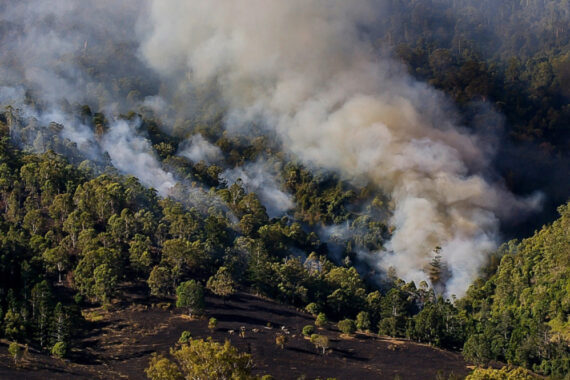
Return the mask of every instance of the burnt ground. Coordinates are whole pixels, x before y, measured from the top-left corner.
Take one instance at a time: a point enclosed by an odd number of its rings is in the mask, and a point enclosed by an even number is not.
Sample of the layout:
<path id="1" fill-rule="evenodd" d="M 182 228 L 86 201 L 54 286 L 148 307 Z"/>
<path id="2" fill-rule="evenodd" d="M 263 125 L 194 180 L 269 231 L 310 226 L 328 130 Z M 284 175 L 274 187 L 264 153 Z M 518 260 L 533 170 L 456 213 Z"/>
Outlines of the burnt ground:
<path id="1" fill-rule="evenodd" d="M 279 303 L 245 293 L 238 293 L 226 302 L 218 298 L 207 296 L 206 301 L 206 317 L 201 319 L 191 319 L 180 310 L 172 307 L 174 300 L 155 300 L 141 296 L 141 288 L 125 288 L 123 300 L 114 304 L 109 310 L 94 308 L 85 310 L 84 315 L 88 321 L 84 335 L 75 345 L 68 360 L 59 360 L 30 349 L 17 369 L 8 353 L 7 342 L 0 342 L 0 379 L 145 379 L 144 370 L 153 352 L 168 353 L 169 348 L 175 345 L 183 330 L 189 330 L 194 338 L 205 338 L 211 335 L 214 340 L 222 342 L 227 339 L 240 350 L 252 354 L 256 366 L 254 374 L 271 374 L 277 379 L 296 379 L 304 375 L 308 379 L 334 377 L 338 379 L 394 379 L 398 374 L 401 379 L 435 379 L 438 373 L 465 376 L 469 371 L 460 354 L 442 350 L 410 341 L 357 333 L 354 337 L 343 337 L 332 325 L 317 332 L 329 336 L 330 348 L 325 355 L 319 354 L 315 348 L 301 333 L 303 326 L 313 324 L 314 318 L 305 313 Z M 283 350 L 275 344 L 275 337 L 282 332 L 282 325 L 288 332 L 288 341 Z M 218 318 L 218 326 L 213 332 L 207 328 L 208 317 Z M 246 330 L 245 337 L 240 337 L 239 332 L 242 325 Z"/>

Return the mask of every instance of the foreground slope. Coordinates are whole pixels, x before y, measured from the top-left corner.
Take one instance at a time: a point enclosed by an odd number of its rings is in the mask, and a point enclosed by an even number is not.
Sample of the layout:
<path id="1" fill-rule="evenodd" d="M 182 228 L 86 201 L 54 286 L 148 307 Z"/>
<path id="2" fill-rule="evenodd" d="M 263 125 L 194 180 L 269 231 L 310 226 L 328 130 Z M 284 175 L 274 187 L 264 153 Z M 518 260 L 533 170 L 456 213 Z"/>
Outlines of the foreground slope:
<path id="1" fill-rule="evenodd" d="M 0 346 L 0 379 L 46 379 L 117 378 L 136 379 L 145 378 L 144 371 L 153 352 L 167 353 L 169 348 L 175 345 L 183 331 L 189 330 L 196 339 L 211 336 L 217 341 L 223 342 L 226 338 L 241 351 L 251 353 L 255 362 L 255 373 L 272 375 L 278 379 L 295 379 L 304 374 L 308 378 L 324 377 L 335 377 L 339 379 L 393 379 L 397 374 L 402 378 L 435 379 L 439 371 L 465 376 L 468 372 L 466 364 L 459 354 L 404 340 L 361 334 L 351 338 L 343 338 L 332 325 L 317 332 L 328 336 L 331 343 L 329 351 L 326 355 L 320 355 L 312 344 L 300 334 L 303 326 L 314 323 L 314 318 L 293 308 L 245 293 L 238 293 L 225 303 L 219 298 L 207 298 L 206 314 L 219 320 L 217 328 L 211 332 L 207 327 L 207 319 L 191 320 L 178 309 L 169 309 L 167 303 L 154 303 L 152 299 L 140 298 L 138 289 L 125 289 L 126 296 L 123 301 L 112 306 L 108 313 L 100 308 L 90 309 L 86 314 L 91 321 L 78 347 L 69 360 L 62 361 L 38 354 L 30 353 L 20 369 L 15 368 L 8 354 L 6 345 Z M 290 332 L 284 350 L 275 344 L 275 337 L 282 332 L 282 325 Z M 241 338 L 238 333 L 242 325 L 246 330 L 245 337 Z M 231 336 L 229 330 L 235 330 Z"/>

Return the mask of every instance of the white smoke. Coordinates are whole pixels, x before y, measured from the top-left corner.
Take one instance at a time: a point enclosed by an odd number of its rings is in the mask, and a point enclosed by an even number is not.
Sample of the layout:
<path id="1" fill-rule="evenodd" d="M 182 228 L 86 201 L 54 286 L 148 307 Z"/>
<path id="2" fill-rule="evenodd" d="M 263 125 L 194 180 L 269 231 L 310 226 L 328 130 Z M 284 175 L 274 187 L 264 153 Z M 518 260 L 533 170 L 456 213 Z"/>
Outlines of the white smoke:
<path id="1" fill-rule="evenodd" d="M 4 86 L 0 86 L 0 105 L 23 104 L 25 97 L 25 90 L 21 87 Z"/>
<path id="2" fill-rule="evenodd" d="M 71 102 L 94 103 L 101 107 L 113 107 L 117 99 L 112 96 L 113 89 L 118 83 L 113 76 L 127 70 L 114 65 L 116 56 L 128 52 L 124 47 L 136 43 L 135 34 L 135 23 L 143 9 L 144 1 L 125 0 L 118 3 L 110 0 L 100 0 L 86 4 L 72 0 L 60 0 L 49 2 L 38 0 L 20 0 L 22 1 L 0 3 L 0 23 L 2 30 L 0 41 L 2 48 L 0 55 L 0 84 L 11 85 L 24 85 L 36 95 L 41 102 L 50 106 L 59 105 L 62 99 L 67 99 Z M 99 45 L 96 57 L 86 65 L 92 46 Z M 127 68 L 133 76 L 140 72 L 140 65 L 132 64 Z M 123 50 L 114 50 L 113 44 L 123 44 Z"/>
<path id="3" fill-rule="evenodd" d="M 19 111 L 25 123 L 37 125 L 37 133 L 42 128 L 46 128 L 51 123 L 58 123 L 61 127 L 59 133 L 61 137 L 75 143 L 80 151 L 87 157 L 96 161 L 100 161 L 104 152 L 108 154 L 114 167 L 118 169 L 121 173 L 133 175 L 139 179 L 144 185 L 155 188 L 161 196 L 166 197 L 177 183 L 173 175 L 162 168 L 148 140 L 136 132 L 140 119 L 132 122 L 120 119 L 114 121 L 107 132 L 99 140 L 95 135 L 92 128 L 81 123 L 75 118 L 55 109 L 43 112 L 38 112 L 31 108 L 23 106 Z M 13 91 L 5 88 L 0 88 L 0 105 L 3 105 L 2 100 Z M 22 126 L 15 125 L 12 132 L 17 134 Z"/>
<path id="4" fill-rule="evenodd" d="M 244 187 L 247 192 L 254 192 L 258 195 L 260 200 L 265 207 L 269 218 L 281 216 L 286 212 L 295 206 L 290 195 L 283 191 L 277 180 L 277 174 L 266 161 L 259 160 L 254 163 L 249 163 L 243 166 L 225 170 L 220 176 L 222 179 L 226 180 L 229 185 L 240 179 Z"/>
<path id="5" fill-rule="evenodd" d="M 202 161 L 208 164 L 216 163 L 222 160 L 223 156 L 222 152 L 219 147 L 216 146 L 207 141 L 201 134 L 197 134 L 190 137 L 182 143 L 177 154 L 187 158 L 195 163 Z"/>
<path id="6" fill-rule="evenodd" d="M 197 207 L 205 213 L 212 207 L 227 212 L 215 195 L 202 188 L 178 181 L 162 167 L 147 138 L 139 130 L 138 121 L 129 122 L 115 116 L 134 109 L 150 117 L 159 124 L 163 122 L 173 123 L 171 98 L 161 96 L 156 74 L 137 57 L 137 21 L 144 23 L 144 14 L 148 9 L 146 0 L 126 0 L 119 2 L 99 0 L 88 5 L 74 0 L 58 0 L 54 2 L 39 0 L 22 0 L 15 2 L 0 2 L 0 106 L 12 105 L 19 122 L 11 123 L 14 140 L 26 148 L 41 152 L 49 144 L 45 136 L 53 137 L 60 145 L 50 141 L 50 147 L 72 159 L 88 158 L 105 166 L 110 161 L 122 174 L 136 175 L 145 186 L 154 187 L 161 196 L 173 196 L 190 207 Z M 93 112 L 103 113 L 109 122 L 109 129 L 103 134 L 96 136 L 90 122 L 76 116 L 81 105 L 88 105 Z M 184 103 L 184 116 L 194 110 Z M 177 92 L 164 84 L 166 95 Z M 214 159 L 216 149 L 209 149 L 209 158 Z M 75 146 L 82 153 L 73 158 Z M 52 122 L 58 123 L 54 129 L 50 129 Z"/>
<path id="7" fill-rule="evenodd" d="M 176 183 L 172 173 L 166 172 L 161 166 L 153 150 L 149 141 L 136 133 L 136 124 L 131 123 L 124 120 L 118 120 L 110 127 L 108 132 L 103 136 L 102 145 L 109 155 L 113 164 L 119 171 L 133 175 L 139 179 L 145 185 L 155 188 L 161 196 L 166 197 L 172 188 Z"/>
<path id="8" fill-rule="evenodd" d="M 453 274 L 446 288 L 449 294 L 462 295 L 496 244 L 499 218 L 519 210 L 537 206 L 537 199 L 517 200 L 500 185 L 491 183 L 472 169 L 485 168 L 490 158 L 477 139 L 456 125 L 448 104 L 438 92 L 412 79 L 399 64 L 388 58 L 378 56 L 362 35 L 363 28 L 382 15 L 377 12 L 378 1 L 366 0 L 354 1 L 292 0 L 279 2 L 259 0 L 206 2 L 198 0 L 155 0 L 150 2 L 150 29 L 145 35 L 142 52 L 151 66 L 165 75 L 175 76 L 182 72 L 188 83 L 217 85 L 229 107 L 228 128 L 239 129 L 260 120 L 276 131 L 290 151 L 308 163 L 341 172 L 347 178 L 369 178 L 391 193 L 395 206 L 392 223 L 396 228 L 385 254 L 378 255 L 378 264 L 384 268 L 394 266 L 400 275 L 409 280 L 423 280 L 434 248 L 441 245 L 441 254 Z"/>
<path id="9" fill-rule="evenodd" d="M 165 111 L 169 108 L 166 100 L 160 96 L 155 95 L 153 96 L 146 96 L 142 104 L 142 109 L 148 109 L 152 111 L 156 115 L 162 116 L 162 117 L 166 116 Z"/>

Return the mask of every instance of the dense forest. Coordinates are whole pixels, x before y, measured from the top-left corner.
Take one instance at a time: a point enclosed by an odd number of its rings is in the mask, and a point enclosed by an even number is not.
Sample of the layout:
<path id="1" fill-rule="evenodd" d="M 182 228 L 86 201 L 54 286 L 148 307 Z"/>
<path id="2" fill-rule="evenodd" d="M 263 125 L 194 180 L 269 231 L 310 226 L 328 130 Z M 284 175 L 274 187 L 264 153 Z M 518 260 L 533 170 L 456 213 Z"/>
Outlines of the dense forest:
<path id="1" fill-rule="evenodd" d="M 146 189 L 135 178 L 118 175 L 111 167 L 97 177 L 85 162 L 76 167 L 50 149 L 44 154 L 25 153 L 13 146 L 6 134 L 2 141 L 2 202 L 3 206 L 2 245 L 3 337 L 49 349 L 61 342 L 68 347 L 81 324 L 81 305 L 85 302 L 110 303 L 120 282 L 141 280 L 147 282 L 150 293 L 157 296 L 175 295 L 183 291 L 179 286 L 189 280 L 201 282 L 213 293 L 228 296 L 239 287 L 303 308 L 321 319 L 351 320 L 358 329 L 413 339 L 451 349 L 462 349 L 467 358 L 481 364 L 499 360 L 527 367 L 545 374 L 560 376 L 568 372 L 568 283 L 570 235 L 568 206 L 560 206 L 561 217 L 531 238 L 506 244 L 496 253 L 495 267 L 488 269 L 488 278 L 475 283 L 464 298 L 452 302 L 445 300 L 425 282 L 416 285 L 388 276 L 379 287 L 374 278 L 360 277 L 350 260 L 350 248 L 360 245 L 380 246 L 387 231 L 384 224 L 359 217 L 353 223 L 354 233 L 343 249 L 346 260 L 339 266 L 328 259 L 329 250 L 315 233 L 307 233 L 300 224 L 287 218 L 270 218 L 254 193 L 248 193 L 237 183 L 227 186 L 221 182 L 214 191 L 221 203 L 203 213 L 172 199 L 160 199 L 153 190 Z M 342 183 L 331 180 L 320 182 L 307 173 L 295 183 L 296 176 L 303 174 L 303 168 L 287 168 L 291 189 L 297 197 L 311 199 L 311 204 L 298 203 L 298 215 L 310 221 L 342 217 L 342 212 L 328 212 L 336 204 L 342 205 L 359 200 L 356 190 L 342 190 Z M 445 272 L 436 250 L 430 272 L 431 282 L 436 285 Z M 213 166 L 202 169 L 187 162 L 178 169 L 186 170 L 189 177 L 204 175 L 216 170 Z M 369 224 L 366 235 L 359 235 L 357 224 Z M 306 197 L 304 187 L 313 187 L 315 192 Z M 73 298 L 64 288 L 75 289 Z M 310 252 L 306 256 L 290 252 Z"/>
<path id="2" fill-rule="evenodd" d="M 466 360 L 480 367 L 469 378 L 534 378 L 532 372 L 554 379 L 567 379 L 570 373 L 570 144 L 570 3 L 564 0 L 538 1 L 387 0 L 372 3 L 385 16 L 357 26 L 359 39 L 366 41 L 379 65 L 389 62 L 394 72 L 406 71 L 419 90 L 443 99 L 432 117 L 436 122 L 451 119 L 462 127 L 445 132 L 479 141 L 484 159 L 459 170 L 461 180 L 475 173 L 517 198 L 540 193 L 542 210 L 492 214 L 492 224 L 502 224 L 490 233 L 497 242 L 515 238 L 486 253 L 477 278 L 459 298 L 448 290 L 462 268 L 448 258 L 449 247 L 432 244 L 422 258 L 423 281 L 412 281 L 397 265 L 385 266 L 383 255 L 392 248 L 399 229 L 399 188 L 391 190 L 390 179 L 367 171 L 348 175 L 344 166 L 319 165 L 322 161 L 295 153 L 295 137 L 265 125 L 282 123 L 280 115 L 246 117 L 258 104 L 237 108 L 224 92 L 233 75 L 184 86 L 189 75 L 164 77 L 140 59 L 141 50 L 126 28 L 112 37 L 91 22 L 77 26 L 86 15 L 71 6 L 74 21 L 67 25 L 48 13 L 37 25 L 52 27 L 56 33 L 79 29 L 71 53 L 50 57 L 42 74 L 27 68 L 28 40 L 12 38 L 25 33 L 28 20 L 19 24 L 20 8 L 0 23 L 0 44 L 16 54 L 0 54 L 0 239 L 0 338 L 13 342 L 9 349 L 16 361 L 25 345 L 60 358 L 68 357 L 85 325 L 84 308 L 98 304 L 110 308 L 123 284 L 140 284 L 147 296 L 171 300 L 192 316 L 202 317 L 205 293 L 228 299 L 238 290 L 264 296 L 310 313 L 318 326 L 331 322 L 348 335 L 357 331 L 407 339 L 461 352 Z M 251 358 L 228 344 L 185 337 L 169 356 L 154 355 L 146 372 L 151 379 L 176 379 L 193 376 L 251 379 Z M 306 333 L 317 348 L 327 351 L 321 335 Z M 60 84 L 79 75 L 82 90 Z M 93 11 L 95 21 L 106 15 L 104 3 Z M 246 100 L 257 88 L 249 82 L 241 94 Z M 209 362 L 212 352 L 223 352 L 223 361 Z M 481 369 L 499 363 L 523 368 Z M 44 52 L 29 59 L 41 67 Z M 69 91 L 62 100 L 51 93 L 62 89 Z M 125 4 L 115 18 L 134 9 Z M 477 207 L 469 216 L 476 220 L 482 216 Z M 467 205 L 441 214 L 462 213 Z M 331 114 L 343 106 L 336 104 L 330 107 Z M 53 82 L 39 76 L 57 75 Z M 223 367 L 223 375 L 208 370 Z"/>

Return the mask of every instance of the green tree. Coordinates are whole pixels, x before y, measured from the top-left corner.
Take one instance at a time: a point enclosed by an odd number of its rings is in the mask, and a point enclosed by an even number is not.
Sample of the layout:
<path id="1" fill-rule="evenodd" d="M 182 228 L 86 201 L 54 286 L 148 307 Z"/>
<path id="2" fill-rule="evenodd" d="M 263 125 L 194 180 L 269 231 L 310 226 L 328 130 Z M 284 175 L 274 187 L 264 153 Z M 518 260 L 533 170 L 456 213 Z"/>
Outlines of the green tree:
<path id="1" fill-rule="evenodd" d="M 325 355 L 327 349 L 329 348 L 330 344 L 329 339 L 327 336 L 318 334 L 312 334 L 310 338 L 311 343 L 313 343 L 317 349 L 317 350 L 321 350 L 322 355 Z"/>
<path id="2" fill-rule="evenodd" d="M 433 303 L 428 303 L 418 314 L 414 316 L 414 337 L 420 341 L 427 342 L 443 347 L 455 349 L 460 348 L 464 338 L 462 323 L 457 318 L 457 311 L 449 302 L 445 301 L 440 297 Z"/>
<path id="3" fill-rule="evenodd" d="M 207 280 L 206 288 L 216 295 L 226 298 L 230 296 L 235 293 L 236 289 L 235 288 L 236 284 L 233 279 L 229 270 L 225 267 L 221 266 L 216 273 Z"/>
<path id="4" fill-rule="evenodd" d="M 466 360 L 470 361 L 478 365 L 484 365 L 488 364 L 492 357 L 492 352 L 490 347 L 490 343 L 485 337 L 480 334 L 472 334 L 467 340 L 464 345 L 462 353 Z"/>
<path id="5" fill-rule="evenodd" d="M 239 223 L 239 225 L 240 229 L 245 236 L 253 236 L 254 233 L 259 226 L 256 222 L 254 215 L 250 214 L 245 214 L 241 219 Z"/>
<path id="6" fill-rule="evenodd" d="M 314 316 L 318 315 L 321 310 L 321 309 L 317 303 L 311 302 L 305 308 L 306 311 L 310 314 Z"/>
<path id="7" fill-rule="evenodd" d="M 69 265 L 70 259 L 66 252 L 62 246 L 57 246 L 53 248 L 48 249 L 43 252 L 42 257 L 46 263 L 49 270 L 57 270 L 58 276 L 58 283 L 62 283 L 61 275 L 63 270 Z"/>
<path id="8" fill-rule="evenodd" d="M 44 280 L 38 283 L 32 288 L 31 295 L 32 317 L 35 329 L 36 338 L 39 342 L 41 347 L 45 347 L 48 343 L 49 335 L 50 321 L 53 304 L 53 295 L 47 281 Z"/>
<path id="9" fill-rule="evenodd" d="M 434 289 L 441 295 L 445 289 L 445 284 L 449 278 L 450 274 L 446 264 L 442 259 L 441 252 L 441 247 L 437 246 L 433 251 L 433 257 L 430 263 L 429 276 L 431 282 Z"/>
<path id="10" fill-rule="evenodd" d="M 378 325 L 378 334 L 382 335 L 386 335 L 390 336 L 395 337 L 399 335 L 398 328 L 398 322 L 396 318 L 394 317 L 388 317 L 381 320 L 380 321 Z"/>
<path id="11" fill-rule="evenodd" d="M 119 252 L 115 249 L 100 247 L 87 251 L 77 265 L 74 274 L 74 279 L 77 287 L 82 294 L 88 297 L 96 299 L 101 302 L 107 302 L 116 289 L 117 282 L 119 277 L 121 260 Z"/>
<path id="12" fill-rule="evenodd" d="M 202 285 L 194 280 L 190 280 L 182 283 L 177 287 L 176 292 L 177 299 L 176 303 L 176 307 L 187 308 L 189 316 L 192 316 L 192 314 L 201 314 L 204 309 L 204 294 Z"/>
<path id="13" fill-rule="evenodd" d="M 106 231 L 109 232 L 113 239 L 117 244 L 124 244 L 128 242 L 132 237 L 137 230 L 134 215 L 128 208 L 124 208 L 120 214 L 114 214 L 108 219 Z"/>
<path id="14" fill-rule="evenodd" d="M 376 290 L 370 293 L 366 297 L 366 309 L 369 313 L 371 322 L 371 325 L 376 326 L 379 321 L 381 317 L 381 313 L 382 311 L 381 307 L 382 303 L 382 296 L 380 292 Z"/>
<path id="15" fill-rule="evenodd" d="M 229 379 L 233 378 L 250 379 L 251 377 L 250 373 L 253 366 L 252 360 L 250 354 L 241 353 L 227 341 L 222 345 L 210 340 L 191 340 L 189 345 L 184 346 L 179 350 L 172 353 L 180 365 L 187 378 L 222 379 L 224 378 Z"/>
<path id="16" fill-rule="evenodd" d="M 350 319 L 345 319 L 338 322 L 337 326 L 342 333 L 347 334 L 353 334 L 356 330 L 356 325 L 354 321 Z"/>
<path id="17" fill-rule="evenodd" d="M 55 196 L 53 201 L 48 210 L 49 215 L 52 219 L 58 228 L 62 227 L 65 220 L 66 220 L 73 209 L 73 204 L 71 194 L 67 193 L 63 193 Z"/>
<path id="18" fill-rule="evenodd" d="M 145 370 L 147 377 L 152 380 L 182 380 L 185 378 L 180 371 L 177 365 L 168 359 L 161 355 L 157 355 L 156 353 L 153 353 L 149 365 Z"/>
<path id="19" fill-rule="evenodd" d="M 92 292 L 96 299 L 104 304 L 108 304 L 111 298 L 116 292 L 116 287 L 118 282 L 118 278 L 116 273 L 108 264 L 104 263 L 95 268 L 93 274 L 94 282 Z"/>
<path id="20" fill-rule="evenodd" d="M 137 272 L 145 274 L 149 274 L 153 263 L 153 258 L 151 253 L 152 249 L 151 241 L 149 237 L 140 234 L 136 234 L 132 240 L 129 245 L 129 261 L 132 268 Z"/>
<path id="21" fill-rule="evenodd" d="M 500 369 L 494 369 L 490 368 L 486 369 L 482 368 L 476 368 L 471 374 L 466 377 L 466 380 L 537 380 L 541 378 L 522 368 L 512 368 L 504 367 Z"/>
<path id="22" fill-rule="evenodd" d="M 25 324 L 21 314 L 9 309 L 4 316 L 4 324 L 3 322 L 4 331 L 4 335 L 10 339 L 16 340 L 20 339 L 24 336 L 25 330 Z"/>
<path id="23" fill-rule="evenodd" d="M 370 316 L 369 318 L 369 313 L 365 311 L 362 311 L 357 314 L 356 321 L 356 326 L 358 330 L 363 331 L 369 331 L 371 327 Z"/>
<path id="24" fill-rule="evenodd" d="M 176 350 L 171 350 L 171 355 L 175 358 L 175 363 L 162 356 L 153 356 L 149 366 L 145 371 L 148 377 L 154 380 L 176 380 L 184 378 L 189 379 L 232 379 L 253 380 L 254 378 L 251 374 L 253 363 L 250 354 L 241 353 L 227 341 L 222 345 L 210 339 L 206 340 L 200 340 L 190 339 L 189 343 Z"/>
<path id="25" fill-rule="evenodd" d="M 191 273 L 197 273 L 204 270 L 208 266 L 209 258 L 206 251 L 199 240 L 192 242 L 182 239 L 171 239 L 164 242 L 162 252 L 162 261 L 170 266 L 172 276 L 176 285 L 182 277 Z"/>
<path id="26" fill-rule="evenodd" d="M 45 233 L 45 227 L 46 221 L 40 209 L 32 209 L 25 214 L 22 224 L 24 228 L 26 228 L 32 234 L 41 234 Z"/>
<path id="27" fill-rule="evenodd" d="M 61 302 L 58 302 L 55 307 L 53 311 L 52 326 L 52 338 L 57 342 L 67 342 L 68 339 L 71 333 L 71 325 L 69 316 L 66 312 Z"/>
<path id="28" fill-rule="evenodd" d="M 157 265 L 158 266 L 154 266 L 151 272 L 147 281 L 148 287 L 149 285 L 151 295 L 162 297 L 169 295 L 172 291 L 172 279 L 170 269 L 166 267 Z"/>
<path id="29" fill-rule="evenodd" d="M 354 267 L 349 268 L 339 267 L 335 267 L 326 274 L 325 278 L 331 289 L 335 289 L 327 298 L 327 304 L 337 317 L 341 317 L 344 315 L 356 314 L 358 310 L 361 310 L 365 302 L 365 296 L 366 292 L 362 280 Z"/>

